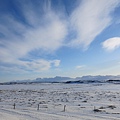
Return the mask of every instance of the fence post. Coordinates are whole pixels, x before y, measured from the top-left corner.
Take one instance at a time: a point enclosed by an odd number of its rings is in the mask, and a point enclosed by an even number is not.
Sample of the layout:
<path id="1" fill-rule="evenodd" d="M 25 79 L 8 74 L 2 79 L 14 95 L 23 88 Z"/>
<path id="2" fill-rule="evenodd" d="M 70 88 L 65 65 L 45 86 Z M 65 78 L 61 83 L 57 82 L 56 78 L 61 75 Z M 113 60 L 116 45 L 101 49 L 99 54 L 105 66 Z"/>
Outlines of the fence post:
<path id="1" fill-rule="evenodd" d="M 15 103 L 13 104 L 14 108 L 14 110 L 16 106 Z"/>
<path id="2" fill-rule="evenodd" d="M 63 111 L 65 112 L 66 105 L 64 105 L 64 110 Z"/>
<path id="3" fill-rule="evenodd" d="M 39 103 L 37 109 L 38 111 L 39 109 Z"/>

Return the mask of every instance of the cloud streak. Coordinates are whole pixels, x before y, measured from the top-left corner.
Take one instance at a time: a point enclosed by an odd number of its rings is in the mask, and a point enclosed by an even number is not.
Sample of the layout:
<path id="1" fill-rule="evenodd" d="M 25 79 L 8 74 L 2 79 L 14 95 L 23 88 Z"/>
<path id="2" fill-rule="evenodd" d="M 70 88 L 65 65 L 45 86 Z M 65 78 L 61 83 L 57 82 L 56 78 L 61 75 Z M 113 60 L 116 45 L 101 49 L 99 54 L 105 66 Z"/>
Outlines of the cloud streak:
<path id="1" fill-rule="evenodd" d="M 81 69 L 81 70 L 85 68 L 87 66 L 83 65 L 80 65 L 76 66 L 76 69 Z"/>
<path id="2" fill-rule="evenodd" d="M 22 3 L 20 3 L 23 14 L 29 25 L 24 24 L 19 21 L 16 20 L 13 16 L 9 15 L 4 15 L 2 16 L 4 21 L 0 26 L 1 27 L 0 32 L 3 33 L 4 37 L 2 38 L 0 38 L 0 60 L 1 64 L 9 64 L 18 66 L 18 68 L 23 69 L 27 71 L 31 70 L 38 71 L 42 71 L 47 70 L 51 68 L 53 63 L 54 68 L 55 67 L 58 67 L 60 63 L 60 60 L 43 60 L 45 59 L 39 60 L 32 60 L 32 62 L 20 60 L 23 58 L 25 58 L 30 59 L 26 57 L 28 57 L 31 51 L 37 50 L 41 52 L 42 51 L 46 52 L 47 54 L 53 52 L 62 46 L 64 39 L 67 33 L 67 29 L 66 24 L 64 20 L 60 19 L 60 16 L 55 14 L 50 7 L 50 3 L 48 3 L 49 9 L 44 9 L 44 13 L 46 13 L 41 17 L 39 14 L 38 16 L 39 12 L 34 11 L 32 3 L 30 5 L 26 6 Z M 41 23 L 41 22 L 43 22 L 42 26 Z M 6 67 L 7 68 L 6 66 L 4 69 L 4 71 Z"/>
<path id="3" fill-rule="evenodd" d="M 51 1 L 46 1 L 41 4 L 40 5 L 38 0 L 37 2 L 39 7 L 35 7 L 37 6 L 32 2 L 30 0 L 28 4 L 22 1 L 17 1 L 18 9 L 20 15 L 16 16 L 12 14 L 2 14 L 0 20 L 0 59 L 1 69 L 5 70 L 11 66 L 17 70 L 17 69 L 21 71 L 23 68 L 23 71 L 42 71 L 51 69 L 53 67 L 59 67 L 61 60 L 55 59 L 50 60 L 46 59 L 43 59 L 42 57 L 35 59 L 34 57 L 38 55 L 36 54 L 42 52 L 45 54 L 50 54 L 56 51 L 63 46 L 71 47 L 78 47 L 82 46 L 83 48 L 87 49 L 88 47 L 95 38 L 97 36 L 107 27 L 111 24 L 111 22 L 112 18 L 110 14 L 115 8 L 118 4 L 119 0 L 105 0 L 95 1 L 97 0 L 83 0 L 70 14 L 70 15 L 66 17 L 66 14 L 62 11 L 57 13 L 53 10 L 51 5 Z M 66 41 L 66 37 L 67 37 L 72 33 L 69 31 L 72 31 L 74 35 L 74 39 L 71 39 Z M 33 56 L 32 54 L 30 53 L 34 51 L 38 51 L 37 53 L 35 52 Z M 107 46 L 104 42 L 104 47 Z M 117 45 L 113 46 L 116 47 Z M 8 69 L 11 70 L 12 72 L 12 69 Z"/>
<path id="4" fill-rule="evenodd" d="M 71 23 L 74 29 L 75 32 L 76 30 L 76 35 L 75 39 L 72 40 L 70 44 L 72 46 L 81 46 L 86 49 L 88 48 L 88 47 L 95 38 L 97 36 L 107 27 L 111 24 L 112 17 L 111 16 L 111 12 L 114 11 L 115 7 L 118 5 L 119 1 L 120 0 L 110 0 L 109 2 L 106 0 L 99 0 L 101 1 L 93 0 L 84 0 L 74 11 L 71 16 Z"/>
<path id="5" fill-rule="evenodd" d="M 24 61 L 16 60 L 16 61 L 12 63 L 11 62 L 9 63 L 5 63 L 7 64 L 0 65 L 0 70 L 4 72 L 4 71 L 7 72 L 13 72 L 11 73 L 16 72 L 14 73 L 18 72 L 17 73 L 23 72 L 21 73 L 34 72 L 39 72 L 46 71 L 52 68 L 53 67 L 58 67 L 60 64 L 60 60 L 48 60 L 40 59 L 38 60 Z"/>

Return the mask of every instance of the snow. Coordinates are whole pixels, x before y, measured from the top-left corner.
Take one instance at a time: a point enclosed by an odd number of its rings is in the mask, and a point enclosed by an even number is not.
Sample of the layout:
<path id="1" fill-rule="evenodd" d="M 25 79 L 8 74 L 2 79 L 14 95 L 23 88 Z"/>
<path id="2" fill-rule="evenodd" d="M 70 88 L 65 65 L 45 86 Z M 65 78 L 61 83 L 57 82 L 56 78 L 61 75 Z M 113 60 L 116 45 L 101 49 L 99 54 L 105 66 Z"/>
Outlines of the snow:
<path id="1" fill-rule="evenodd" d="M 120 85 L 118 84 L 107 84 L 109 83 L 101 84 L 71 84 L 53 83 L 55 84 L 49 83 L 43 83 L 41 84 L 19 85 L 0 85 L 0 120 L 120 120 L 120 104 L 119 106 L 120 98 Z M 64 105 L 66 105 L 65 112 L 64 109 Z M 96 108 L 97 112 L 93 110 Z M 14 107 L 14 103 L 15 103 L 15 110 Z M 38 103 L 39 105 L 39 111 L 38 108 Z"/>

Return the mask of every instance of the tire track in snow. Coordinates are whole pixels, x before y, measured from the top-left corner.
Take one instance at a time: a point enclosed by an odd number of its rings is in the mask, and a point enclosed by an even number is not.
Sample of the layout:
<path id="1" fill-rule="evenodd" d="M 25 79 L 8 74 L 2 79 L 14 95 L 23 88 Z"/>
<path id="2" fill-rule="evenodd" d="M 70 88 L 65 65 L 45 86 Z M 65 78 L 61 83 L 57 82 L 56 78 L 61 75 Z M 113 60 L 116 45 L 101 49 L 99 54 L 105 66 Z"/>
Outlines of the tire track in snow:
<path id="1" fill-rule="evenodd" d="M 11 115 L 15 116 L 20 119 L 17 120 L 39 120 L 41 120 L 28 114 L 22 113 L 17 112 L 19 111 L 12 111 L 14 110 L 10 111 L 12 110 L 0 109 L 0 112 L 3 112 L 4 114 L 4 112 Z M 23 119 L 21 119 L 21 118 L 22 118 Z"/>
<path id="2" fill-rule="evenodd" d="M 100 120 L 118 120 L 120 119 L 115 117 L 109 116 L 103 116 L 105 115 L 100 116 L 95 114 L 96 115 L 90 114 L 79 114 L 81 115 L 68 113 L 67 112 L 65 113 L 55 113 L 49 112 L 33 111 L 29 110 L 21 111 L 8 109 L 8 110 L 2 108 L 1 110 L 0 108 L 0 112 L 3 113 L 4 116 L 4 113 L 9 115 L 7 116 L 13 116 L 13 118 L 17 117 L 15 118 L 18 118 L 14 120 L 48 120 L 48 119 L 51 120 L 81 120 L 79 119 L 84 120 L 88 120 L 89 117 L 89 120 L 97 120 L 95 119 Z M 15 119 L 13 119 L 11 119 L 13 120 Z M 23 113 L 24 112 L 26 113 Z"/>

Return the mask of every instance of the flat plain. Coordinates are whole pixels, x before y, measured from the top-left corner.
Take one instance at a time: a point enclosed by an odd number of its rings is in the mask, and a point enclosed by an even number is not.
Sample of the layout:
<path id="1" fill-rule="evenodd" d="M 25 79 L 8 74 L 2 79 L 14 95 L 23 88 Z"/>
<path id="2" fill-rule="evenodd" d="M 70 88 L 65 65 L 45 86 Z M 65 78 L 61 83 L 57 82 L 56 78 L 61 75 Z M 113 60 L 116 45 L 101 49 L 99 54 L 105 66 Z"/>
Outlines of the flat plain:
<path id="1" fill-rule="evenodd" d="M 51 83 L 42 83 L 42 84 L 14 85 L 0 85 L 0 120 L 120 120 L 120 85 L 118 84 L 105 83 L 99 84 L 73 84 Z"/>

